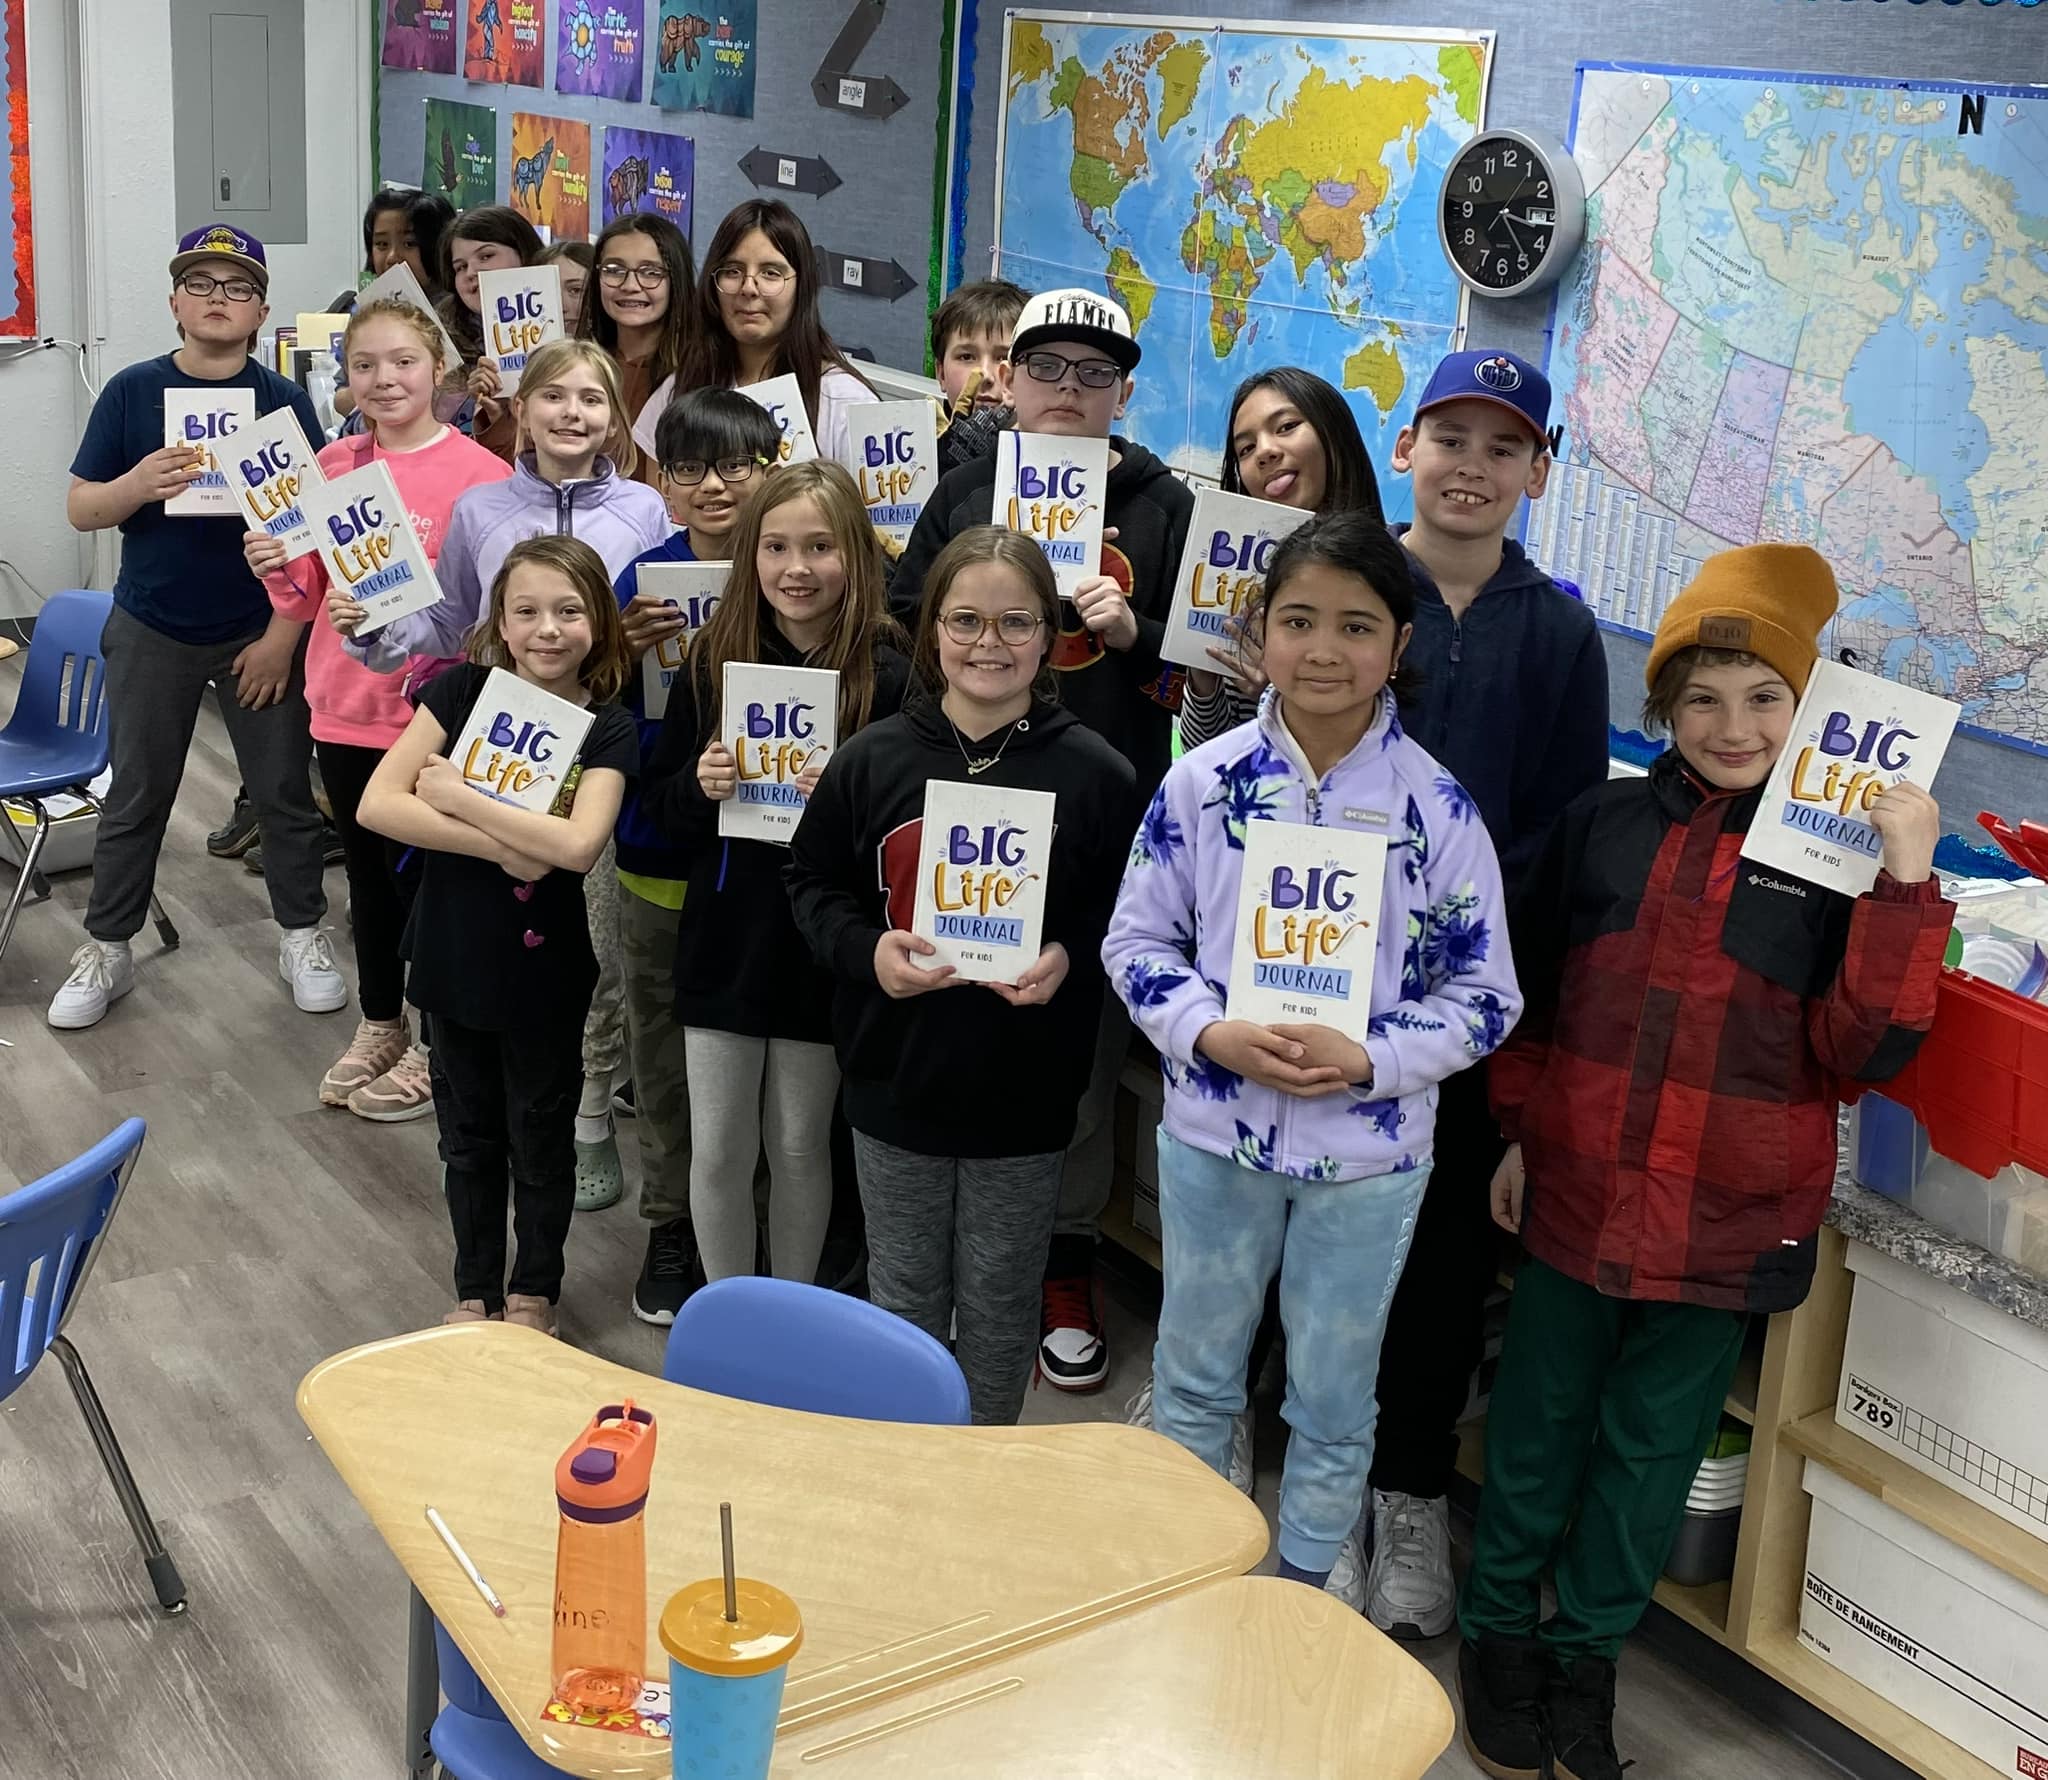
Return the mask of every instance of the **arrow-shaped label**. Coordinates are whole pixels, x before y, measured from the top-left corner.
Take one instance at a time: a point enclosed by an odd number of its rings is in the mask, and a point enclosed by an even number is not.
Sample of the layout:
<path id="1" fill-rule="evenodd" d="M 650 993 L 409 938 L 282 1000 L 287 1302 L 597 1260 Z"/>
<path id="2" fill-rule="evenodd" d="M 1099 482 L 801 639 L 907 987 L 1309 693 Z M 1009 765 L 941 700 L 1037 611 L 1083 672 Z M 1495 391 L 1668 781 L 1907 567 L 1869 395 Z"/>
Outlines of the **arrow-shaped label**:
<path id="1" fill-rule="evenodd" d="M 896 301 L 918 286 L 911 274 L 893 259 L 879 259 L 843 254 L 828 248 L 819 248 L 818 254 L 825 286 L 854 294 Z"/>
<path id="2" fill-rule="evenodd" d="M 907 104 L 908 96 L 891 77 L 857 76 L 821 72 L 812 82 L 814 95 L 820 105 L 856 116 L 878 120 L 887 119 Z"/>
<path id="3" fill-rule="evenodd" d="M 816 196 L 823 196 L 844 183 L 827 162 L 821 158 L 782 155 L 758 146 L 739 159 L 738 165 L 756 187 L 764 186 Z"/>
<path id="4" fill-rule="evenodd" d="M 850 69 L 867 46 L 884 15 L 885 0 L 855 0 L 854 6 L 841 30 L 827 51 L 818 69 L 818 76 L 837 76 Z"/>

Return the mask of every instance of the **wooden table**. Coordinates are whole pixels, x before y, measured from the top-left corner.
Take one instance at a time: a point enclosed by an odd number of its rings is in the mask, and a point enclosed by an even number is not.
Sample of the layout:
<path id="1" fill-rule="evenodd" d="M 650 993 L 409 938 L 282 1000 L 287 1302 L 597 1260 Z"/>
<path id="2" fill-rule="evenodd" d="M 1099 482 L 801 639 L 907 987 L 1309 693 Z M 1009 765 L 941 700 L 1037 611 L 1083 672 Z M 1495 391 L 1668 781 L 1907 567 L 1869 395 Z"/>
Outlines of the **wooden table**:
<path id="1" fill-rule="evenodd" d="M 532 1748 L 568 1772 L 588 1776 L 666 1775 L 667 1745 L 545 1722 L 556 1528 L 554 1463 L 599 1406 L 628 1396 L 655 1412 L 659 1440 L 648 1514 L 650 1659 L 661 1660 L 653 1626 L 670 1589 L 719 1571 L 717 1503 L 733 1502 L 739 1567 L 788 1590 L 802 1606 L 807 1634 L 784 1696 L 783 1735 L 1248 1570 L 1266 1551 L 1268 1530 L 1257 1508 L 1180 1448 L 1150 1432 L 1106 1423 L 1006 1429 L 933 1428 L 832 1419 L 758 1406 L 676 1387 L 515 1326 L 481 1324 L 429 1330 L 346 1352 L 316 1367 L 299 1387 L 300 1413 L 419 1591 Z M 493 1618 L 423 1518 L 427 1504 L 438 1508 L 509 1610 Z"/>
<path id="2" fill-rule="evenodd" d="M 1316 1780 L 1339 1775 L 1368 1780 L 1418 1780 L 1448 1744 L 1455 1723 L 1446 1693 L 1422 1665 L 1333 1597 L 1273 1578 L 1236 1577 L 1004 1657 L 870 1708 L 780 1736 L 772 1772 L 781 1780 L 923 1780 L 939 1775 L 972 1775 L 977 1780 L 1238 1780 Z"/>

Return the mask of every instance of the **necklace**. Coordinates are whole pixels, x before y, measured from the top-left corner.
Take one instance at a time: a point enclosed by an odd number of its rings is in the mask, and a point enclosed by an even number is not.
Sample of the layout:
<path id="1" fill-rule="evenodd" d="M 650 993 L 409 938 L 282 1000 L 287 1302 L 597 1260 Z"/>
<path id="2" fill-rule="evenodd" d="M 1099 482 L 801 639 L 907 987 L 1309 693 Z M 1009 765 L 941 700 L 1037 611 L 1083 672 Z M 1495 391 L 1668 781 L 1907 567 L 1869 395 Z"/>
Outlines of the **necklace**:
<path id="1" fill-rule="evenodd" d="M 977 776 L 993 768 L 1000 760 L 1010 741 L 1017 734 L 1029 730 L 1028 718 L 1020 718 L 1014 721 L 1002 743 L 993 755 L 976 758 L 969 755 L 967 746 L 957 726 L 949 716 L 948 721 L 970 776 Z"/>

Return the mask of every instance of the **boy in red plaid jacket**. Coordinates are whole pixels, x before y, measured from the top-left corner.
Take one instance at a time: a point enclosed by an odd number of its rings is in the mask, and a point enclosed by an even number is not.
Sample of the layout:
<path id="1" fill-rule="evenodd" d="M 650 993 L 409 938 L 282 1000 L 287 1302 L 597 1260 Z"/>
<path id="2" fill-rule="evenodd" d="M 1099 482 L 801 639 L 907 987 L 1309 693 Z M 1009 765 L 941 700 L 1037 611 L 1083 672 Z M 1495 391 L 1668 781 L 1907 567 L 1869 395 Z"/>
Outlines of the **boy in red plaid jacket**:
<path id="1" fill-rule="evenodd" d="M 1645 720 L 1673 737 L 1646 777 L 1608 782 L 1569 805 L 1511 907 L 1511 933 L 1528 1012 L 1493 1064 L 1492 1101 L 1511 1146 L 1493 1185 L 1493 1216 L 1525 1245 L 1487 1427 L 1485 1481 L 1471 1567 L 1460 1603 L 1460 1683 L 1469 1751 L 1490 1776 L 1611 1780 L 1621 1772 L 1612 1734 L 1616 1653 L 1650 1600 L 1739 1356 L 1748 1314 L 1790 1309 L 1806 1296 L 1836 1167 L 1838 1100 L 1898 1072 L 1929 1028 L 1952 911 L 1931 872 L 1940 811 L 1926 791 L 1901 782 L 1871 807 L 1885 866 L 1871 891 L 1853 900 L 1738 856 L 1838 598 L 1828 564 L 1805 546 L 1764 544 L 1715 555 L 1665 615 L 1650 654 Z M 1540 1576 L 1553 1565 L 1557 1614 L 1538 1625 Z"/>

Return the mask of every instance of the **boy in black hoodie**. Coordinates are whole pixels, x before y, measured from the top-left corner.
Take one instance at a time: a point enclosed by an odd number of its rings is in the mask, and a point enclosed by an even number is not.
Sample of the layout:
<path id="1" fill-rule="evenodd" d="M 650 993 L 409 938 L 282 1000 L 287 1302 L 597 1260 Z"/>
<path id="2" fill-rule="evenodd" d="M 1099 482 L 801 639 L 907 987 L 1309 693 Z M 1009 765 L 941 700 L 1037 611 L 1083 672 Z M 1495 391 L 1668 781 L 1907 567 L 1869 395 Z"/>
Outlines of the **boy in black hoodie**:
<path id="1" fill-rule="evenodd" d="M 1101 572 L 1076 590 L 1052 653 L 1063 705 L 1117 749 L 1134 768 L 1140 800 L 1149 798 L 1171 762 L 1171 726 L 1184 676 L 1160 657 L 1165 620 L 1193 509 L 1193 495 L 1158 457 L 1111 430 L 1128 406 L 1141 353 L 1126 313 L 1110 299 L 1083 289 L 1061 289 L 1034 296 L 1020 315 L 1001 380 L 1018 431 L 1111 439 Z M 1047 1269 L 1040 1361 L 1046 1381 L 1065 1390 L 1092 1391 L 1106 1381 L 1108 1359 L 1094 1287 L 1095 1232 L 1111 1186 L 1113 1093 L 1129 1043 L 1129 1018 L 1114 994 L 1107 994 L 1089 1083 L 1067 1155 L 1058 1220 Z M 915 619 L 928 568 L 947 542 L 967 527 L 991 523 L 996 462 L 992 454 L 947 472 L 930 498 L 891 579 L 891 611 L 908 624 Z"/>

